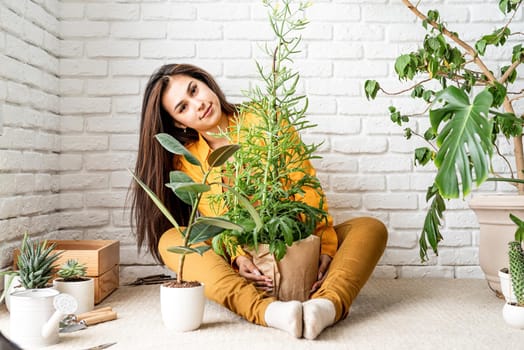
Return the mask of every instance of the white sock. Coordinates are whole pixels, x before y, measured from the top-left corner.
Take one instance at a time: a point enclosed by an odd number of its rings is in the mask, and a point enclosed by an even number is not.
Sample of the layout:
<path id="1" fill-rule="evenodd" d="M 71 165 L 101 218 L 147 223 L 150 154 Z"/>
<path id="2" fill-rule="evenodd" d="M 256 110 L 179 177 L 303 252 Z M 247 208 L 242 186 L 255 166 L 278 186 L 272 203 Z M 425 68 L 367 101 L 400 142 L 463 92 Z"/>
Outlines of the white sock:
<path id="1" fill-rule="evenodd" d="M 302 335 L 302 303 L 298 301 L 288 301 L 286 302 L 276 301 L 271 303 L 270 303 L 265 312 L 265 321 L 269 327 L 271 327 L 285 331 L 299 339 Z"/>
<path id="2" fill-rule="evenodd" d="M 336 312 L 334 304 L 330 300 L 321 298 L 313 299 L 303 302 L 303 316 L 304 326 L 303 334 L 304 338 L 311 340 L 315 339 L 325 328 L 335 323 Z"/>

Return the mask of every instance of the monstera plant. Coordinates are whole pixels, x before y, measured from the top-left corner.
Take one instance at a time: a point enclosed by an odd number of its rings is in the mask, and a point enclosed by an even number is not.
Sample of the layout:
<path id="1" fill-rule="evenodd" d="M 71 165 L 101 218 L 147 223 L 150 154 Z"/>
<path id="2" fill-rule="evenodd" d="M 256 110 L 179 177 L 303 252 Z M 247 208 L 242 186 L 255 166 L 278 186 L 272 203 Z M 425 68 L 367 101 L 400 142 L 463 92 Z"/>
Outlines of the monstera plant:
<path id="1" fill-rule="evenodd" d="M 464 197 L 486 181 L 505 181 L 514 184 L 520 194 L 524 194 L 524 162 L 522 140 L 523 112 L 517 110 L 517 100 L 524 98 L 524 90 L 518 78 L 518 67 L 524 60 L 523 33 L 511 30 L 513 18 L 521 8 L 523 0 L 499 0 L 499 9 L 508 18 L 503 26 L 481 37 L 474 43 L 467 43 L 460 34 L 448 27 L 436 9 L 423 13 L 419 8 L 424 1 L 418 1 L 415 6 L 408 0 L 401 1 L 419 19 L 427 32 L 419 50 L 402 54 L 395 61 L 395 71 L 400 81 L 411 81 L 408 87 L 399 92 L 388 92 L 376 80 L 365 81 L 365 93 L 368 99 L 374 99 L 379 92 L 388 95 L 410 92 L 413 99 L 420 100 L 426 107 L 418 114 L 408 116 L 392 105 L 389 109 L 391 121 L 405 128 L 405 138 L 419 137 L 428 145 L 416 149 L 414 153 L 415 163 L 419 165 L 433 165 L 436 169 L 434 180 L 427 191 L 428 208 L 420 237 L 420 256 L 423 261 L 427 260 L 429 246 L 436 254 L 442 237 L 440 230 L 447 199 Z M 506 139 L 514 145 L 513 155 L 504 155 L 499 146 L 501 139 Z M 505 63 L 500 67 L 497 61 L 489 68 L 486 56 L 492 57 L 495 51 L 498 57 L 505 57 Z M 426 130 L 418 130 L 411 125 L 428 116 L 430 121 L 420 125 L 429 125 Z M 498 166 L 494 165 L 495 155 L 503 160 Z"/>

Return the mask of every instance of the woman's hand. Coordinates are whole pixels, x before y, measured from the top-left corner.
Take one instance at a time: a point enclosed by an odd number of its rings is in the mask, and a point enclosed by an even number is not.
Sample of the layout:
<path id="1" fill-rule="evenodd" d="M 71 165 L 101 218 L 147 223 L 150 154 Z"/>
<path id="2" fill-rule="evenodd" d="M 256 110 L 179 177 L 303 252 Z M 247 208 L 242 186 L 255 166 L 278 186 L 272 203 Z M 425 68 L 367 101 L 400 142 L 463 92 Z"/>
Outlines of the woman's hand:
<path id="1" fill-rule="evenodd" d="M 273 289 L 273 281 L 268 277 L 263 275 L 252 261 L 248 256 L 238 256 L 235 261 L 238 267 L 240 275 L 245 278 L 249 281 L 255 284 L 256 288 L 264 291 L 271 292 Z"/>
<path id="2" fill-rule="evenodd" d="M 329 255 L 323 254 L 320 257 L 319 262 L 319 266 L 317 280 L 313 285 L 311 289 L 311 293 L 312 293 L 319 289 L 326 277 L 332 259 Z"/>

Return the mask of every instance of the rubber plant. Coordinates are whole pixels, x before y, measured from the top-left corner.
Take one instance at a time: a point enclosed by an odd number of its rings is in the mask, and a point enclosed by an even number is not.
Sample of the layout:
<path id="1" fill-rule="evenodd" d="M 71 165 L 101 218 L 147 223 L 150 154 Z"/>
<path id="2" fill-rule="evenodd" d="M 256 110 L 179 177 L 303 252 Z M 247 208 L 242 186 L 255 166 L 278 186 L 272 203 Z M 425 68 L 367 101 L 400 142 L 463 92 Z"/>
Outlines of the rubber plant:
<path id="1" fill-rule="evenodd" d="M 391 121 L 403 127 L 421 117 L 429 115 L 429 127 L 420 133 L 409 127 L 404 128 L 407 140 L 416 135 L 427 142 L 428 146 L 415 149 L 414 160 L 417 165 L 432 165 L 437 169 L 434 181 L 428 188 L 426 198 L 428 208 L 419 241 L 421 261 L 427 260 L 429 247 L 438 255 L 438 243 L 443 239 L 440 230 L 446 205 L 445 200 L 467 196 L 475 186 L 479 186 L 486 181 L 505 181 L 514 184 L 520 194 L 524 194 L 524 163 L 522 137 L 523 113 L 514 109 L 516 100 L 524 98 L 524 89 L 518 87 L 518 67 L 524 60 L 524 48 L 521 40 L 507 40 L 514 36 L 521 39 L 524 33 L 511 31 L 512 21 L 521 7 L 523 0 L 499 0 L 498 7 L 507 18 L 506 24 L 491 33 L 484 35 L 473 45 L 463 40 L 459 34 L 449 29 L 437 10 L 431 10 L 424 14 L 418 8 L 420 0 L 415 7 L 410 0 L 401 1 L 420 20 L 427 33 L 419 50 L 398 56 L 394 65 L 396 74 L 401 81 L 414 81 L 407 88 L 397 92 L 387 92 L 376 80 L 367 80 L 364 85 L 367 99 L 374 99 L 379 92 L 388 95 L 396 95 L 410 92 L 413 99 L 421 100 L 427 106 L 421 113 L 410 115 L 404 114 L 394 106 L 389 107 Z M 501 138 L 512 140 L 514 149 L 514 161 L 512 165 L 499 149 L 497 141 Z M 507 57 L 507 63 L 500 68 L 497 63 L 489 68 L 485 56 L 487 50 L 500 51 L 500 57 Z M 496 173 L 492 161 L 494 155 L 499 156 L 510 170 L 503 173 Z"/>
<path id="2" fill-rule="evenodd" d="M 196 253 L 201 255 L 212 247 L 208 244 L 200 244 L 209 240 L 226 229 L 242 231 L 243 227 L 223 217 L 210 217 L 198 216 L 198 206 L 204 193 L 210 191 L 212 185 L 228 186 L 221 183 L 209 183 L 207 179 L 213 170 L 213 168 L 220 167 L 239 149 L 239 145 L 233 144 L 220 147 L 213 151 L 207 158 L 207 168 L 183 146 L 180 142 L 170 135 L 165 133 L 155 135 L 156 140 L 168 151 L 176 155 L 183 156 L 188 162 L 201 168 L 203 173 L 202 183 L 196 183 L 184 172 L 176 170 L 170 172 L 170 182 L 166 184 L 175 194 L 179 198 L 191 207 L 189 222 L 186 227 L 181 227 L 168 210 L 152 190 L 130 171 L 133 177 L 173 226 L 183 237 L 183 244 L 179 246 L 168 247 L 169 251 L 180 255 L 176 283 L 180 285 L 184 285 L 184 264 L 186 255 Z M 260 225 L 257 215 L 247 199 L 237 195 L 237 199 L 246 206 L 248 211 L 254 215 L 254 221 Z M 233 193 L 233 189 L 228 189 Z"/>
<path id="3" fill-rule="evenodd" d="M 299 47 L 301 40 L 300 32 L 308 22 L 303 17 L 304 10 L 311 4 L 302 2 L 295 4 L 287 1 L 262 1 L 269 11 L 269 21 L 276 38 L 274 46 L 265 44 L 265 51 L 270 59 L 270 68 L 266 69 L 259 62 L 255 62 L 262 85 L 254 87 L 245 92 L 246 102 L 241 104 L 236 129 L 227 136 L 231 138 L 238 137 L 247 140 L 235 155 L 233 160 L 226 165 L 224 176 L 232 181 L 231 185 L 236 191 L 250 200 L 261 219 L 263 225 L 257 228 L 246 208 L 230 193 L 215 199 L 219 201 L 224 200 L 229 210 L 226 215 L 233 221 L 240 223 L 246 228 L 244 231 L 228 230 L 213 239 L 213 246 L 217 252 L 224 254 L 223 248 L 227 247 L 227 253 L 233 255 L 238 246 L 245 246 L 256 249 L 260 243 L 269 244 L 269 251 L 279 261 L 285 254 L 288 246 L 312 234 L 318 223 L 326 217 L 322 201 L 318 207 L 311 206 L 300 200 L 306 187 L 320 194 L 321 185 L 317 177 L 305 169 L 304 165 L 314 158 L 319 145 L 308 145 L 302 142 L 299 133 L 315 126 L 306 120 L 308 101 L 306 96 L 297 92 L 299 84 L 299 73 L 292 70 L 289 66 L 293 55 L 300 53 Z M 244 123 L 242 118 L 246 115 L 254 115 L 256 122 Z"/>

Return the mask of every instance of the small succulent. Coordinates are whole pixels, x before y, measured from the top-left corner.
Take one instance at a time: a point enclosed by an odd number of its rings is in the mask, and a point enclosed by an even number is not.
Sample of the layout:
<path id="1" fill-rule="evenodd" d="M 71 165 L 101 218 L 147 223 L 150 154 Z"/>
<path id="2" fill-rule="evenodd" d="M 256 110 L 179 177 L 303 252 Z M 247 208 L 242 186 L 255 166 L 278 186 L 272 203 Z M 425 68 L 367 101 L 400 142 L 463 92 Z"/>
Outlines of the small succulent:
<path id="1" fill-rule="evenodd" d="M 85 264 L 81 264 L 75 259 L 68 259 L 60 268 L 57 273 L 58 276 L 64 279 L 64 281 L 69 281 L 82 279 L 82 277 L 86 275 L 87 268 Z"/>
<path id="2" fill-rule="evenodd" d="M 47 240 L 34 243 L 30 240 L 27 233 L 25 233 L 17 263 L 18 269 L 18 273 L 22 286 L 27 289 L 42 288 L 46 287 L 47 284 L 52 275 L 55 264 L 62 252 L 52 252 L 56 244 L 48 244 Z"/>

